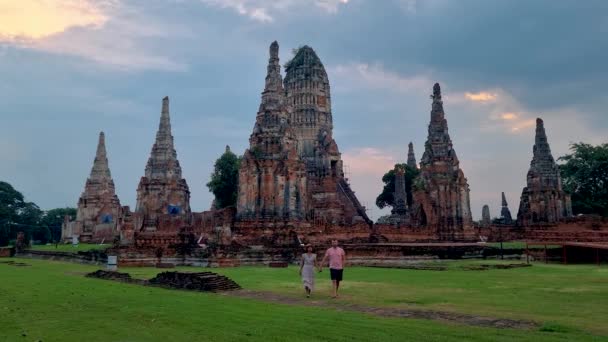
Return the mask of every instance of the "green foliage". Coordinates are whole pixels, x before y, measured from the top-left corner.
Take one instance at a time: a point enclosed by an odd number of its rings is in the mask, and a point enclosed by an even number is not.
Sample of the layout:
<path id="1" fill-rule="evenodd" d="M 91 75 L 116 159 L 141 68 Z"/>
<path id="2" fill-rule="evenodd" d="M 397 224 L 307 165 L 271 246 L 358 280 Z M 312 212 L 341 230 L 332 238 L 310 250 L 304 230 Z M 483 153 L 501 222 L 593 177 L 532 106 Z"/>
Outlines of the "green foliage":
<path id="1" fill-rule="evenodd" d="M 8 183 L 0 181 L 0 246 L 8 244 L 8 240 L 15 239 L 19 231 L 23 231 L 26 235 L 26 239 L 35 238 L 40 238 L 44 240 L 47 236 L 46 232 L 38 226 L 40 220 L 42 216 L 42 212 L 37 205 L 31 202 L 26 202 L 23 195 Z"/>
<path id="2" fill-rule="evenodd" d="M 300 46 L 296 48 L 292 48 L 291 53 L 292 51 L 292 56 L 284 65 L 285 70 L 286 70 L 290 67 L 293 62 L 294 58 L 296 57 L 298 53 L 304 46 L 305 45 L 300 45 Z"/>
<path id="3" fill-rule="evenodd" d="M 4 182 L 0 182 L 0 246 L 7 245 L 10 240 L 14 240 L 20 231 L 24 231 L 27 241 L 32 240 L 40 243 L 45 244 L 51 241 L 58 241 L 61 236 L 61 226 L 64 216 L 68 215 L 75 219 L 76 209 L 72 208 L 62 208 L 54 209 L 44 212 L 35 204 L 31 202 L 26 202 L 23 195 L 12 187 L 9 183 Z"/>
<path id="4" fill-rule="evenodd" d="M 72 220 L 76 218 L 76 208 L 70 208 L 68 207 L 64 208 L 58 208 L 49 210 L 44 213 L 39 224 L 48 228 L 50 232 L 50 241 L 59 241 L 61 238 L 61 227 L 65 216 L 69 216 Z"/>
<path id="5" fill-rule="evenodd" d="M 9 226 L 4 224 L 0 224 L 0 247 L 3 246 L 9 245 L 10 243 L 10 233 Z"/>
<path id="6" fill-rule="evenodd" d="M 608 143 L 595 146 L 583 143 L 575 143 L 570 146 L 572 153 L 561 157 L 557 160 L 564 162 L 560 167 L 561 175 L 565 191 L 571 194 L 573 210 L 575 214 L 596 214 L 608 217 Z"/>
<path id="7" fill-rule="evenodd" d="M 381 209 L 382 209 L 388 206 L 393 208 L 394 204 L 395 175 L 394 168 L 387 172 L 382 178 L 383 183 L 385 184 L 381 193 L 376 199 L 376 205 Z M 405 185 L 407 197 L 407 204 L 410 205 L 412 204 L 412 185 L 415 179 L 419 173 L 419 170 L 411 167 L 406 164 L 396 164 L 395 167 L 402 167 L 405 171 Z"/>
<path id="8" fill-rule="evenodd" d="M 0 181 L 0 220 L 5 221 L 16 221 L 18 218 L 18 212 L 25 206 L 24 197 L 20 192 L 16 190 L 8 183 Z"/>
<path id="9" fill-rule="evenodd" d="M 221 157 L 216 160 L 214 167 L 214 171 L 211 175 L 211 180 L 206 184 L 215 197 L 215 205 L 218 209 L 236 205 L 236 203 L 238 192 L 238 176 L 240 161 L 241 158 L 237 156 L 228 149 Z"/>

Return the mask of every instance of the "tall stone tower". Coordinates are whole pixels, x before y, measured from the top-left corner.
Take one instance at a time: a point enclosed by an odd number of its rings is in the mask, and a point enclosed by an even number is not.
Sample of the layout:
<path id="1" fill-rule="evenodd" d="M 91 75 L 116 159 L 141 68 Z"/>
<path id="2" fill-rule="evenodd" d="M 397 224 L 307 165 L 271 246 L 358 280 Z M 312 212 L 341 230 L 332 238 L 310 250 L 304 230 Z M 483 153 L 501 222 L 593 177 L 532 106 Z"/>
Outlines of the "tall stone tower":
<path id="1" fill-rule="evenodd" d="M 81 241 L 91 241 L 99 239 L 108 238 L 108 240 L 117 233 L 117 223 L 121 210 L 121 206 L 118 198 L 115 192 L 115 187 L 109 167 L 105 144 L 105 135 L 100 131 L 96 154 L 90 174 L 86 181 L 84 190 L 79 199 L 77 207 L 77 213 L 75 221 L 66 223 L 62 228 L 62 239 L 69 239 L 74 235 L 79 235 Z"/>
<path id="2" fill-rule="evenodd" d="M 527 185 L 522 192 L 519 209 L 517 217 L 517 223 L 524 226 L 532 224 L 545 223 L 555 223 L 567 217 L 572 216 L 571 202 L 570 197 L 563 190 L 559 169 L 553 158 L 544 128 L 543 119 L 537 118 L 536 125 L 535 143 L 533 149 L 533 156 L 527 176 Z"/>
<path id="3" fill-rule="evenodd" d="M 396 165 L 394 170 L 395 176 L 394 204 L 392 212 L 393 215 L 403 215 L 407 214 L 407 199 L 405 183 L 405 171 L 400 165 Z"/>
<path id="4" fill-rule="evenodd" d="M 418 168 L 416 159 L 414 151 L 413 143 L 411 141 L 408 145 L 408 150 L 407 165 L 412 168 L 416 169 Z"/>
<path id="5" fill-rule="evenodd" d="M 508 207 L 508 205 L 505 194 L 503 191 L 501 195 L 502 197 L 502 201 L 501 214 L 500 218 L 503 224 L 512 224 L 513 222 L 512 216 L 510 211 Z"/>
<path id="6" fill-rule="evenodd" d="M 171 131 L 169 108 L 169 98 L 165 97 L 162 101 L 161 116 L 155 142 L 145 169 L 145 175 L 141 178 L 137 191 L 137 199 L 135 213 L 139 214 L 142 220 L 134 228 L 150 231 L 156 230 L 159 216 L 164 214 L 179 215 L 190 213 L 190 192 L 186 180 L 182 178 L 182 171 L 177 156 Z"/>
<path id="7" fill-rule="evenodd" d="M 469 186 L 465 177 L 459 166 L 459 161 L 453 148 L 449 134 L 442 101 L 440 85 L 436 83 L 433 88 L 431 119 L 428 128 L 428 136 L 425 146 L 425 150 L 420 163 L 420 173 L 414 182 L 414 206 L 412 222 L 416 225 L 435 229 L 438 237 L 444 240 L 456 240 L 465 238 L 465 234 L 472 226 L 472 219 L 470 207 Z"/>
<path id="8" fill-rule="evenodd" d="M 298 152 L 305 160 L 311 169 L 325 166 L 316 164 L 320 162 L 316 153 L 320 143 L 327 142 L 332 142 L 331 135 L 333 131 L 333 122 L 331 108 L 330 86 L 327 74 L 321 61 L 313 49 L 308 46 L 302 46 L 297 52 L 293 59 L 286 64 L 286 74 L 284 82 L 287 99 L 287 103 L 294 109 L 290 114 L 290 123 L 299 141 Z M 335 151 L 331 151 L 337 162 L 339 161 L 339 154 L 336 147 Z"/>
<path id="9" fill-rule="evenodd" d="M 305 164 L 298 154 L 298 142 L 292 129 L 288 124 L 290 108 L 286 105 L 278 54 L 280 49 L 276 41 L 270 45 L 270 56 L 268 64 L 265 85 L 253 132 L 250 137 L 250 148 L 245 151 L 239 170 L 239 184 L 237 202 L 237 220 L 264 220 L 282 222 L 304 220 L 308 209 L 308 197 L 306 171 Z"/>
<path id="10" fill-rule="evenodd" d="M 489 206 L 487 204 L 482 207 L 482 217 L 481 222 L 480 222 L 482 227 L 489 227 L 491 224 L 491 218 Z"/>
<path id="11" fill-rule="evenodd" d="M 292 60 L 286 64 L 286 74 L 284 82 L 287 103 L 290 107 L 289 122 L 298 143 L 298 153 L 300 157 L 306 164 L 308 188 L 310 196 L 311 215 L 315 221 L 322 221 L 334 224 L 351 224 L 357 222 L 363 222 L 372 223 L 367 216 L 364 208 L 360 203 L 344 177 L 341 155 L 333 136 L 333 123 L 329 80 L 323 64 L 313 49 L 307 45 L 299 48 Z"/>

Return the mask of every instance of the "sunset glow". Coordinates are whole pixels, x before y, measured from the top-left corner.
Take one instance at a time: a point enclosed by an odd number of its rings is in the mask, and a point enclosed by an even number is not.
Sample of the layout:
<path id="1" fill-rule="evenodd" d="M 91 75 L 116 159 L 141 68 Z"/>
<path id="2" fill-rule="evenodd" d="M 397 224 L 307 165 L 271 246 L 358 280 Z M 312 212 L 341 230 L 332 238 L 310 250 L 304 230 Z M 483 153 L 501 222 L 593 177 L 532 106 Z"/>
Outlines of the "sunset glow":
<path id="1" fill-rule="evenodd" d="M 485 92 L 474 93 L 466 92 L 465 94 L 465 98 L 471 101 L 476 102 L 486 102 L 495 100 L 497 98 L 497 94 L 493 93 Z"/>
<path id="2" fill-rule="evenodd" d="M 0 0 L 0 40 L 5 41 L 11 41 L 25 39 L 39 39 L 62 32 L 72 27 L 93 26 L 98 26 L 102 25 L 106 22 L 107 18 L 100 8 L 93 2 L 73 0 L 26 0 L 22 1 L 12 0 Z"/>

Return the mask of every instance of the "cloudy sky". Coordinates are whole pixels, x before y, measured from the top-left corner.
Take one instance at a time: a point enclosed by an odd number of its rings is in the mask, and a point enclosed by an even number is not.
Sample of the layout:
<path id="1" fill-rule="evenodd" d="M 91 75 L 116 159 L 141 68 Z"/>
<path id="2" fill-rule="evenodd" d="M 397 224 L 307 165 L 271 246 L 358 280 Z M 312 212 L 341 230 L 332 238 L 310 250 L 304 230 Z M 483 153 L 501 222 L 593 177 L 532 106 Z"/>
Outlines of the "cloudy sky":
<path id="1" fill-rule="evenodd" d="M 213 198 L 205 187 L 215 160 L 227 144 L 240 154 L 247 146 L 264 82 L 269 43 L 278 39 L 282 64 L 290 58 L 293 47 L 312 45 L 327 68 L 331 82 L 335 133 L 352 186 L 375 220 L 382 213 L 373 203 L 382 186 L 380 176 L 397 162 L 405 161 L 408 141 L 413 142 L 419 159 L 426 137 L 431 103 L 429 96 L 434 82 L 441 82 L 451 138 L 470 186 L 473 216 L 480 217 L 482 204 L 489 204 L 493 216 L 499 215 L 500 191 L 505 191 L 514 216 L 531 157 L 535 117 L 543 117 L 554 157 L 566 154 L 570 142 L 600 143 L 608 141 L 608 83 L 608 1 L 366 0 L 0 0 L 0 180 L 7 181 L 44 209 L 75 205 L 90 170 L 100 129 L 105 132 L 111 169 L 122 204 L 134 206 L 138 180 L 143 174 L 158 123 L 162 96 L 170 95 L 173 132 L 179 159 L 192 193 L 192 209 L 205 211 Z"/>

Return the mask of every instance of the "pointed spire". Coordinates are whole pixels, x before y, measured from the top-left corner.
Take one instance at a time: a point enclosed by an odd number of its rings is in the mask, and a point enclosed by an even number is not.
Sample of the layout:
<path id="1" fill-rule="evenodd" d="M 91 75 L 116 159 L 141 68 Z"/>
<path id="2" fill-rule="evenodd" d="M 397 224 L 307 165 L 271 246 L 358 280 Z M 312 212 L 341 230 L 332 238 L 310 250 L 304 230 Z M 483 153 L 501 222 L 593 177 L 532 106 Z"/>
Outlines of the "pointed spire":
<path id="1" fill-rule="evenodd" d="M 431 97 L 433 101 L 432 103 L 431 120 L 433 122 L 441 123 L 446 120 L 444 119 L 445 115 L 443 108 L 443 104 L 442 100 L 441 89 L 439 83 L 435 83 L 433 87 L 433 93 Z M 447 122 L 445 126 L 447 133 Z"/>
<path id="2" fill-rule="evenodd" d="M 512 216 L 510 211 L 508 207 L 508 205 L 505 194 L 506 193 L 502 192 L 502 202 L 501 215 L 502 223 L 507 224 L 512 224 Z"/>
<path id="3" fill-rule="evenodd" d="M 394 203 L 392 213 L 402 215 L 407 212 L 407 200 L 405 184 L 405 175 L 404 170 L 400 165 L 395 165 L 394 171 L 395 175 Z"/>
<path id="4" fill-rule="evenodd" d="M 278 43 L 275 41 L 270 45 L 269 52 L 269 59 L 267 69 L 267 75 L 265 81 L 265 87 L 261 97 L 261 101 L 256 118 L 256 123 L 254 127 L 254 134 L 258 134 L 266 129 L 275 129 L 287 121 L 287 110 L 285 104 L 285 93 L 283 89 L 283 82 L 281 74 L 281 68 L 278 55 L 279 49 Z"/>
<path id="5" fill-rule="evenodd" d="M 174 143 L 171 129 L 169 109 L 169 97 L 165 96 L 162 101 L 161 116 L 155 142 L 152 149 L 146 168 L 145 173 L 146 177 L 151 178 L 160 178 L 175 177 L 181 180 L 181 168 L 177 159 L 177 154 L 174 147 Z"/>
<path id="6" fill-rule="evenodd" d="M 266 110 L 278 108 L 283 101 L 283 83 L 281 73 L 281 67 L 279 61 L 279 44 L 275 41 L 270 45 L 269 52 L 269 59 L 267 69 L 267 75 L 265 81 L 265 87 L 262 96 L 262 100 L 259 111 L 262 112 Z"/>
<path id="7" fill-rule="evenodd" d="M 407 165 L 413 168 L 417 169 L 417 162 L 415 156 L 413 145 L 413 144 L 411 141 L 408 145 L 408 150 Z"/>
<path id="8" fill-rule="evenodd" d="M 443 107 L 443 103 L 441 95 L 441 89 L 439 83 L 435 83 L 431 97 L 432 101 L 431 119 L 428 128 L 428 137 L 425 146 L 425 150 L 421 160 L 421 164 L 427 164 L 431 163 L 435 160 L 450 160 L 456 167 L 459 163 L 454 150 L 452 144 L 448 131 L 448 126 Z"/>
<path id="9" fill-rule="evenodd" d="M 571 200 L 569 196 L 563 192 L 560 171 L 552 155 L 545 130 L 542 118 L 537 118 L 536 122 L 535 143 L 533 149 L 533 156 L 527 176 L 527 185 L 522 192 L 519 209 L 517 216 L 518 224 L 523 226 L 533 223 L 552 223 L 557 222 L 570 215 L 571 209 Z"/>
<path id="10" fill-rule="evenodd" d="M 432 98 L 434 99 L 441 100 L 441 90 L 440 85 L 439 83 L 435 83 L 433 87 L 433 93 Z"/>
<path id="11" fill-rule="evenodd" d="M 169 97 L 165 96 L 162 100 L 161 118 L 159 125 L 159 129 L 157 133 L 157 142 L 160 134 L 162 139 L 168 137 L 166 136 L 171 136 L 171 126 L 170 122 L 169 103 Z"/>
<path id="12" fill-rule="evenodd" d="M 279 50 L 279 46 L 277 41 L 276 40 L 272 42 L 269 49 L 270 59 L 276 59 L 278 62 L 279 56 L 278 58 Z"/>
<path id="13" fill-rule="evenodd" d="M 546 167 L 550 164 L 554 164 L 554 161 L 548 141 L 544 126 L 544 121 L 540 118 L 536 118 L 536 125 L 535 144 L 533 148 L 533 155 L 532 166 Z"/>
<path id="14" fill-rule="evenodd" d="M 108 162 L 106 149 L 105 144 L 105 136 L 103 131 L 99 133 L 99 138 L 97 147 L 96 154 L 93 165 L 90 175 L 89 179 L 92 180 L 111 179 L 111 175 Z"/>
<path id="15" fill-rule="evenodd" d="M 537 118 L 536 123 L 535 143 L 533 149 L 533 157 L 530 164 L 530 168 L 527 175 L 527 181 L 528 187 L 535 187 L 562 190 L 562 187 L 559 169 L 552 155 L 545 130 L 543 121 L 541 118 Z"/>

